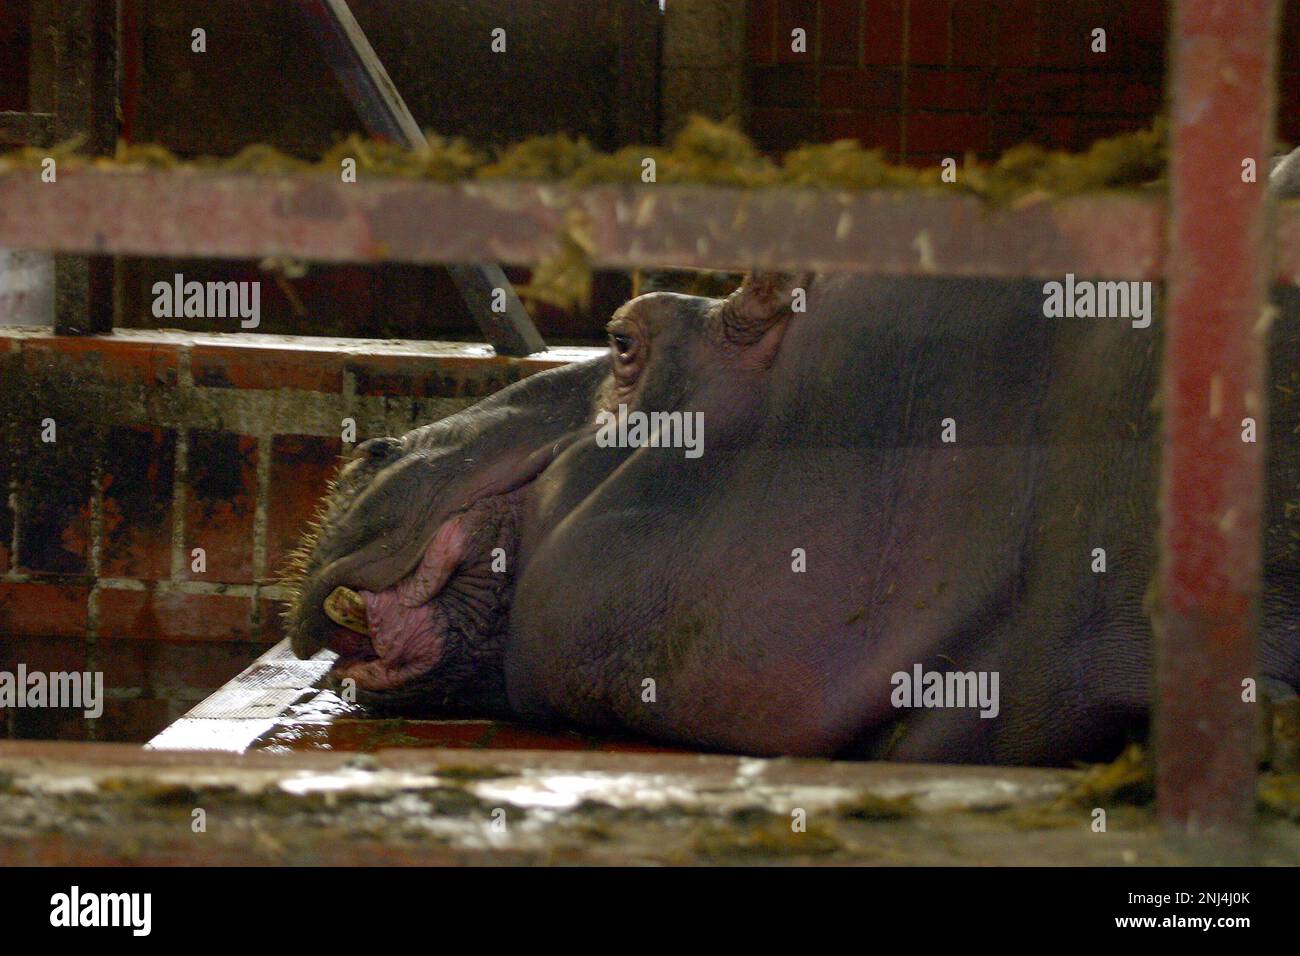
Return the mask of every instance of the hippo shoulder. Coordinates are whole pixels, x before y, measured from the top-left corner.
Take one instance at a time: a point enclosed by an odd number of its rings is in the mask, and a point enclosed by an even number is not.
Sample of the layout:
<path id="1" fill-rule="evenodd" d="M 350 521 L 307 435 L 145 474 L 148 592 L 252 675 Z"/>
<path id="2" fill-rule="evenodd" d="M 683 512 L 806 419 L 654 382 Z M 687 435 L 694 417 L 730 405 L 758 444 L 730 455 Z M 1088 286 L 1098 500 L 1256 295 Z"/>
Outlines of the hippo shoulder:
<path id="1" fill-rule="evenodd" d="M 1291 199 L 1300 198 L 1300 148 L 1287 154 L 1274 158 L 1269 179 L 1270 189 L 1278 199 Z"/>

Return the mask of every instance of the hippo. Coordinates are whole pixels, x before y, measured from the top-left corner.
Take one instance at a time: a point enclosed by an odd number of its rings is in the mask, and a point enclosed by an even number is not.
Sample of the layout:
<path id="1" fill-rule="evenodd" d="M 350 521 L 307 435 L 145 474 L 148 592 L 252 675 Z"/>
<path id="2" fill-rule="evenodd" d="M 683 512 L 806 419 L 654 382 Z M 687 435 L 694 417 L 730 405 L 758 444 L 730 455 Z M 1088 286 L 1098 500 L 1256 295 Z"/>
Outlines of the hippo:
<path id="1" fill-rule="evenodd" d="M 359 703 L 384 710 L 491 716 L 733 753 L 1047 765 L 1111 757 L 1147 727 L 1151 700 L 1152 627 L 1143 603 L 1154 574 L 1159 431 L 1157 396 L 1162 323 L 1095 315 L 1047 316 L 1043 281 L 755 273 L 724 299 L 653 291 L 623 304 L 608 323 L 608 354 L 527 377 L 469 408 L 400 437 L 364 441 L 342 467 L 298 553 L 285 625 L 298 656 L 336 650 L 333 679 L 354 681 Z M 1272 424 L 1259 679 L 1272 694 L 1293 695 L 1300 684 L 1300 512 L 1286 504 L 1300 489 L 1300 440 L 1295 376 L 1300 360 L 1300 296 L 1286 288 L 1273 332 Z"/>

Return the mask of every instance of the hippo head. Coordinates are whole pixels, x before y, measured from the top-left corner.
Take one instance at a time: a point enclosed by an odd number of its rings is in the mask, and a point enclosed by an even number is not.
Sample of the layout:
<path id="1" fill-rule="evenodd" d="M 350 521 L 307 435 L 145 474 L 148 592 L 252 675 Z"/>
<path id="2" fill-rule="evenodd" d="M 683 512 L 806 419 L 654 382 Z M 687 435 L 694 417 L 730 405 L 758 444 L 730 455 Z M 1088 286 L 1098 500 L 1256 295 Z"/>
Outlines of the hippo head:
<path id="1" fill-rule="evenodd" d="M 294 652 L 305 659 L 327 646 L 338 654 L 332 677 L 354 680 L 358 702 L 372 706 L 500 713 L 507 711 L 504 669 L 514 588 L 528 563 L 519 546 L 524 515 L 538 511 L 529 499 L 538 480 L 572 445 L 591 442 L 603 413 L 617 410 L 672 411 L 713 402 L 722 386 L 762 372 L 776 356 L 794 292 L 807 279 L 763 274 L 750 277 L 725 300 L 654 291 L 620 307 L 608 323 L 609 351 L 604 357 L 533 375 L 456 414 L 397 438 L 375 438 L 358 445 L 338 472 L 296 554 L 285 582 L 292 594 L 284 618 Z M 552 475 L 547 483 L 551 502 L 539 533 L 543 535 L 619 464 L 626 451 L 616 449 L 583 472 L 566 494 Z"/>

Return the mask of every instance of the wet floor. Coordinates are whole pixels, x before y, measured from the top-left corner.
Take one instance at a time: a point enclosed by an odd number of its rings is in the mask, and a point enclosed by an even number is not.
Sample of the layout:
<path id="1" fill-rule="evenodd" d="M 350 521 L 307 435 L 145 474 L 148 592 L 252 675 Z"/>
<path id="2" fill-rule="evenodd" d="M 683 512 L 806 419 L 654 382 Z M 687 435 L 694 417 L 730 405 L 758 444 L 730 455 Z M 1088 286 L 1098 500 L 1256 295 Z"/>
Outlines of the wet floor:
<path id="1" fill-rule="evenodd" d="M 389 748 L 518 749 L 570 751 L 612 750 L 643 753 L 684 752 L 657 745 L 624 739 L 599 738 L 561 730 L 547 731 L 503 721 L 462 719 L 458 720 L 425 719 L 367 714 L 364 709 L 344 702 L 330 691 L 322 691 L 300 704 L 292 705 L 273 727 L 248 745 L 250 751 L 284 752 L 325 750 L 351 752 L 371 752 Z"/>
<path id="2" fill-rule="evenodd" d="M 149 751 L 127 746 L 0 742 L 0 864 L 113 863 L 209 865 L 232 863 L 371 865 L 482 863 L 684 864 L 703 863 L 1154 865 L 1201 862 L 1282 864 L 1300 861 L 1300 817 L 1264 812 L 1250 840 L 1174 841 L 1161 834 L 1150 806 L 1133 804 L 1133 788 L 1098 787 L 1100 777 L 1079 771 L 759 759 L 698 755 L 386 748 L 372 753 L 305 752 L 232 754 Z M 1106 828 L 1095 829 L 1097 807 L 1106 810 Z"/>
<path id="3" fill-rule="evenodd" d="M 150 748 L 164 750 L 216 750 L 234 753 L 260 751 L 279 753 L 320 751 L 365 752 L 396 748 L 511 749 L 561 751 L 612 751 L 634 753 L 668 753 L 685 751 L 637 740 L 589 736 L 564 730 L 544 730 L 504 721 L 423 719 L 368 714 L 363 708 L 345 701 L 332 690 L 319 688 L 334 659 L 332 653 L 324 650 L 309 661 L 300 661 L 282 642 L 148 742 Z"/>
<path id="4" fill-rule="evenodd" d="M 434 863 L 596 863 L 1063 864 L 1154 865 L 1198 862 L 1293 863 L 1300 861 L 1300 777 L 1271 775 L 1261 781 L 1260 821 L 1250 840 L 1173 842 L 1156 824 L 1148 766 L 1140 755 L 1089 771 L 759 759 L 675 752 L 633 741 L 612 741 L 491 721 L 374 718 L 320 686 L 333 661 L 328 651 L 302 662 L 279 644 L 153 739 L 147 748 L 0 741 L 0 863 L 178 863 L 371 864 Z M 200 841 L 191 834 L 198 811 L 210 827 Z M 1105 829 L 1096 830 L 1097 810 L 1105 810 Z"/>

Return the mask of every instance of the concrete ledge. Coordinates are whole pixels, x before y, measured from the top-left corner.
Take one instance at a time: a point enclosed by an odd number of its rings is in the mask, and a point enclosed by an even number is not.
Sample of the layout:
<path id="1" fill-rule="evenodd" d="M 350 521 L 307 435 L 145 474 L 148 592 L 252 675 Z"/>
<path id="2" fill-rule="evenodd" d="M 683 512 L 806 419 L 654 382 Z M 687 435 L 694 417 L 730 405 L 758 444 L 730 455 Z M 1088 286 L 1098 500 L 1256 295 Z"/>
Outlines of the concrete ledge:
<path id="1" fill-rule="evenodd" d="M 1300 828 L 1277 819 L 1262 822 L 1250 846 L 1165 841 L 1147 807 L 1109 806 L 1107 833 L 1091 831 L 1092 808 L 1062 801 L 1081 777 L 1079 771 L 851 763 L 660 754 L 489 752 L 413 750 L 355 754 L 311 753 L 230 755 L 149 751 L 114 745 L 0 743 L 0 860 L 1 864 L 289 864 L 368 865 L 524 863 L 639 864 L 960 864 L 1164 865 L 1197 862 L 1293 863 L 1300 852 Z"/>

